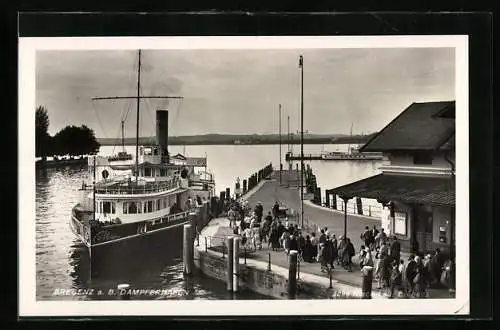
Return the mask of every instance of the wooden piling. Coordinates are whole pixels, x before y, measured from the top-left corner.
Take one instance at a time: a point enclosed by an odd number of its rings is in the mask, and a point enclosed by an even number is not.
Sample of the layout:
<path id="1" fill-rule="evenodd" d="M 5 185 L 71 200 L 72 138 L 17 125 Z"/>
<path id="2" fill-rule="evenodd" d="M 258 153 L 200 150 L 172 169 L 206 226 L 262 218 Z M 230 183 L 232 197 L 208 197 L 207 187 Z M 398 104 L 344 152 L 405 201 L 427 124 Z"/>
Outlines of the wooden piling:
<path id="1" fill-rule="evenodd" d="M 297 257 L 298 251 L 294 250 L 289 251 L 289 266 L 288 287 L 288 299 L 293 300 L 296 298 L 297 280 Z"/>
<path id="2" fill-rule="evenodd" d="M 227 258 L 227 291 L 228 291 L 232 292 L 233 288 L 233 262 L 234 252 L 233 247 L 234 238 L 231 236 L 226 238 Z"/>
<path id="3" fill-rule="evenodd" d="M 192 273 L 193 257 L 193 243 L 192 236 L 193 238 L 192 225 L 190 224 L 185 224 L 183 230 L 184 228 L 183 235 L 183 258 L 184 270 L 183 270 L 185 275 L 189 275 Z"/>
<path id="4" fill-rule="evenodd" d="M 239 268 L 240 245 L 240 238 L 238 237 L 234 237 L 233 242 L 233 292 L 238 292 L 239 282 L 239 277 L 240 273 Z"/>

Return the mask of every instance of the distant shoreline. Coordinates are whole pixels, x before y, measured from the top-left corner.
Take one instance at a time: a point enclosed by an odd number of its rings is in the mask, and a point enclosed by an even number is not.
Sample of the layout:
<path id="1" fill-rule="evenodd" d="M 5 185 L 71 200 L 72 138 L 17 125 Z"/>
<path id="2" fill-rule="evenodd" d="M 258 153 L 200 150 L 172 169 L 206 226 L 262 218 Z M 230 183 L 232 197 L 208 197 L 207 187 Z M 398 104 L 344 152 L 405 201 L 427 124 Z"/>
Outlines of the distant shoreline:
<path id="1" fill-rule="evenodd" d="M 278 135 L 220 135 L 215 134 L 211 135 L 183 136 L 174 136 L 169 138 L 168 144 L 173 146 L 178 145 L 275 145 L 280 143 L 280 139 Z M 314 135 L 304 136 L 304 144 L 365 144 L 375 133 L 368 135 L 347 136 L 345 135 Z M 121 145 L 121 139 L 117 138 L 96 138 L 101 146 L 110 146 Z M 296 145 L 300 144 L 300 136 L 294 134 L 289 142 L 285 133 L 281 138 L 281 144 L 291 144 Z M 155 137 L 143 137 L 139 139 L 139 145 L 155 144 Z M 124 138 L 124 144 L 128 146 L 136 144 L 136 138 Z"/>

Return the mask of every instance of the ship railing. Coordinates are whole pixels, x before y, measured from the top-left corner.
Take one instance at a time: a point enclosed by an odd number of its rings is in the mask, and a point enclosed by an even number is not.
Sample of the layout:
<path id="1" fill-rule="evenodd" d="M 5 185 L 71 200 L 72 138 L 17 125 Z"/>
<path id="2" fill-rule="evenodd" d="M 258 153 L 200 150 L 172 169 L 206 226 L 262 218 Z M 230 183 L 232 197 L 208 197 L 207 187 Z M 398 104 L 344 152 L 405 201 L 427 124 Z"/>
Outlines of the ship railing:
<path id="1" fill-rule="evenodd" d="M 176 188 L 180 187 L 180 180 L 174 180 L 172 181 L 164 182 L 151 186 L 146 187 L 146 186 L 141 187 L 139 186 L 135 187 L 113 186 L 101 188 L 96 188 L 96 194 L 122 194 L 126 195 L 133 194 L 131 195 L 138 194 L 146 194 L 151 193 L 162 192 Z"/>

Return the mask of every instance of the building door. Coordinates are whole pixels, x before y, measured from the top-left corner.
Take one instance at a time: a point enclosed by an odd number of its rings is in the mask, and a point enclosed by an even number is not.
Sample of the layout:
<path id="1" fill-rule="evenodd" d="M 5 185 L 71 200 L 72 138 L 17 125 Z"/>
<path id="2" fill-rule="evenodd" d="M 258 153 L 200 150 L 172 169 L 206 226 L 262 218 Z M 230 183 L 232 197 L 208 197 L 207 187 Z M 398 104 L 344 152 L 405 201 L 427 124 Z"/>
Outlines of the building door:
<path id="1" fill-rule="evenodd" d="M 416 218 L 417 222 L 416 225 L 416 238 L 418 243 L 419 251 L 422 252 L 432 251 L 433 229 L 433 218 L 432 209 L 429 207 L 422 206 L 417 208 L 416 213 Z"/>

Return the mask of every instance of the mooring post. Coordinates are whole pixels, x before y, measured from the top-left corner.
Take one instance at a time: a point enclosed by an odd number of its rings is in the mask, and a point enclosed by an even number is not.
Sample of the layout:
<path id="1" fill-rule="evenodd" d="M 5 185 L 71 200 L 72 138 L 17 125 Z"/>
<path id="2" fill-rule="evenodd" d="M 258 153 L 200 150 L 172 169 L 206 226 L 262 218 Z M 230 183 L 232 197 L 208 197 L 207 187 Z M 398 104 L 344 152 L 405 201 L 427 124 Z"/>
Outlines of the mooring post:
<path id="1" fill-rule="evenodd" d="M 120 300 L 128 300 L 130 299 L 129 288 L 130 290 L 130 285 L 128 284 L 119 284 L 117 287 L 119 294 Z"/>
<path id="2" fill-rule="evenodd" d="M 298 251 L 296 250 L 291 250 L 289 254 L 289 266 L 288 287 L 288 299 L 292 300 L 296 298 L 297 274 L 297 257 Z"/>
<path id="3" fill-rule="evenodd" d="M 190 275 L 191 273 L 193 261 L 193 252 L 192 229 L 192 225 L 190 224 L 185 224 L 183 230 L 183 263 L 184 267 L 183 271 L 185 275 Z"/>
<path id="4" fill-rule="evenodd" d="M 239 266 L 240 246 L 240 238 L 238 237 L 234 237 L 233 244 L 233 292 L 238 292 L 239 280 L 239 273 L 240 275 Z"/>
<path id="5" fill-rule="evenodd" d="M 226 238 L 226 245 L 228 253 L 227 264 L 226 271 L 227 269 L 227 291 L 228 291 L 232 292 L 233 288 L 233 242 L 234 240 L 232 236 Z"/>

